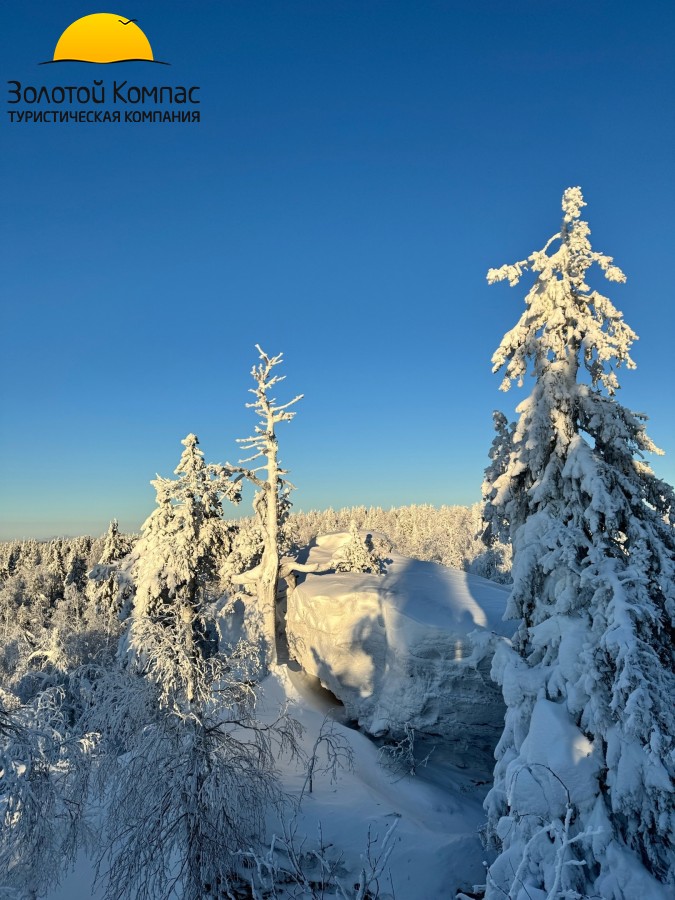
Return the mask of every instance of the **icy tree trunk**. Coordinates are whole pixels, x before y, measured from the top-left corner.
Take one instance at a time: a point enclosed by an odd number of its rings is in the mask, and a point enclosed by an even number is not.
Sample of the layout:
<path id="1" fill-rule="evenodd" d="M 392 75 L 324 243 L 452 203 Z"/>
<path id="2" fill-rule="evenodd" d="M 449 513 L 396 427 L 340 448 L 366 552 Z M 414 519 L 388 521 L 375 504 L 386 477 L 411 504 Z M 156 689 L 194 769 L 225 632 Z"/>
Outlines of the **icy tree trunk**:
<path id="1" fill-rule="evenodd" d="M 237 440 L 243 447 L 254 451 L 253 455 L 241 462 L 249 463 L 261 459 L 265 460 L 263 465 L 255 469 L 227 466 L 230 472 L 244 477 L 257 487 L 259 493 L 254 504 L 261 522 L 264 539 L 263 554 L 257 579 L 258 583 L 258 596 L 265 654 L 264 665 L 268 667 L 276 663 L 276 596 L 280 562 L 279 541 L 279 501 L 282 479 L 287 473 L 280 465 L 278 455 L 278 443 L 275 432 L 275 424 L 284 421 L 289 421 L 296 415 L 288 409 L 303 397 L 299 395 L 283 405 L 276 405 L 276 400 L 268 395 L 271 389 L 286 377 L 272 374 L 272 369 L 282 361 L 282 353 L 270 358 L 257 344 L 261 362 L 258 366 L 254 366 L 251 373 L 257 386 L 251 390 L 257 401 L 246 405 L 259 413 L 260 421 L 252 437 Z M 262 470 L 267 472 L 267 477 L 264 481 L 256 473 Z"/>
<path id="2" fill-rule="evenodd" d="M 264 547 L 259 585 L 259 599 L 261 604 L 265 645 L 266 666 L 274 665 L 277 659 L 276 644 L 276 598 L 279 569 L 277 498 L 279 485 L 278 444 L 274 431 L 274 425 L 271 415 L 268 419 L 267 450 L 267 467 L 268 475 L 265 491 Z"/>

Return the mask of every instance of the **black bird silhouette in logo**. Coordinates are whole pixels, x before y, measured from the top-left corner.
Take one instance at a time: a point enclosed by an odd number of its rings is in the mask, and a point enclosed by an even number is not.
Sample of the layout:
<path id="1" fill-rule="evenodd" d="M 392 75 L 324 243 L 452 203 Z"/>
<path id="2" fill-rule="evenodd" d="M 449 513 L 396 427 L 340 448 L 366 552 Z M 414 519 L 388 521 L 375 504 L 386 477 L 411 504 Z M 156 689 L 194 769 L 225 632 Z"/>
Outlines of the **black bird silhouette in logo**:
<path id="1" fill-rule="evenodd" d="M 137 20 L 135 19 L 130 19 L 126 21 L 120 19 L 118 20 L 121 24 L 126 25 L 137 22 Z"/>

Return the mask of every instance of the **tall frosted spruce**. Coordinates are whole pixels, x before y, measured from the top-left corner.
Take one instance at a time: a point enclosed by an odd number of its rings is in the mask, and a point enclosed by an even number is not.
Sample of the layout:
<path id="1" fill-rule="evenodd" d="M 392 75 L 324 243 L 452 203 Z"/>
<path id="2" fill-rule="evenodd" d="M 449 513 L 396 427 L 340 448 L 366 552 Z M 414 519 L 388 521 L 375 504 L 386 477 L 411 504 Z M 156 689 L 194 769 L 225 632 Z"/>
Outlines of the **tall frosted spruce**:
<path id="1" fill-rule="evenodd" d="M 564 193 L 562 230 L 525 260 L 488 271 L 488 283 L 506 280 L 514 287 L 528 269 L 536 276 L 519 323 L 506 334 L 493 358 L 494 371 L 504 369 L 503 391 L 531 371 L 535 380 L 532 394 L 517 407 L 518 421 L 510 431 L 501 416 L 483 491 L 489 534 L 513 541 L 513 585 L 506 616 L 520 621 L 512 647 L 502 646 L 494 658 L 493 675 L 502 686 L 507 709 L 504 732 L 498 746 L 494 785 L 486 800 L 488 830 L 500 852 L 487 877 L 486 900 L 534 900 L 589 897 L 617 900 L 672 897 L 675 884 L 675 669 L 675 497 L 671 487 L 657 478 L 642 458 L 645 452 L 660 452 L 645 433 L 645 417 L 617 403 L 617 368 L 635 368 L 628 351 L 635 335 L 610 300 L 588 286 L 585 275 L 595 263 L 610 282 L 626 281 L 610 257 L 591 250 L 588 224 L 579 218 L 584 199 L 579 188 L 568 188 Z"/>
<path id="2" fill-rule="evenodd" d="M 128 640 L 123 646 L 175 701 L 190 705 L 198 698 L 197 678 L 205 659 L 213 652 L 213 638 L 205 618 L 207 604 L 206 589 L 214 574 L 214 568 L 221 535 L 222 499 L 239 502 L 240 487 L 229 479 L 230 473 L 225 467 L 206 463 L 196 435 L 190 433 L 182 442 L 185 448 L 175 472 L 179 477 L 173 480 L 158 476 L 152 483 L 157 493 L 157 507 L 142 526 L 142 535 L 134 550 L 134 571 L 137 587 Z"/>

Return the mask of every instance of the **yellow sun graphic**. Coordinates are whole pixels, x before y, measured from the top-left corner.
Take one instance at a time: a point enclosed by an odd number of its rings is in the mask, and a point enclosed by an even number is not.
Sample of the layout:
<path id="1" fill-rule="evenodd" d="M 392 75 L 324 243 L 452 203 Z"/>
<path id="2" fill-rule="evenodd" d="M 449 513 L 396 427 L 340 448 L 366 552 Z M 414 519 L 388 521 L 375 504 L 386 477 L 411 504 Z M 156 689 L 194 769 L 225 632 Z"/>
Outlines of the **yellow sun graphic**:
<path id="1" fill-rule="evenodd" d="M 53 61 L 78 61 L 96 63 L 111 63 L 134 60 L 154 61 L 151 45 L 142 30 L 133 21 L 121 16 L 109 13 L 97 13 L 85 16 L 72 23 L 61 35 L 54 52 Z"/>

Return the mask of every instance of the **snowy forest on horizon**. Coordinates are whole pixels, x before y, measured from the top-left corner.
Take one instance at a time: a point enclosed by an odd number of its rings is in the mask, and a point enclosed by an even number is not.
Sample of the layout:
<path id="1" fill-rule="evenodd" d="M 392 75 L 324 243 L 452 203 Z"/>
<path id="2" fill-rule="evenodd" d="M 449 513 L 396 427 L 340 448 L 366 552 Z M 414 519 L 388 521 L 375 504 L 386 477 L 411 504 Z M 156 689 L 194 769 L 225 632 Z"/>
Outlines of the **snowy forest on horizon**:
<path id="1" fill-rule="evenodd" d="M 123 535 L 114 520 L 105 537 L 0 542 L 0 897 L 46 897 L 85 854 L 99 867 L 101 898 L 163 898 L 429 900 L 442 897 L 530 900 L 667 900 L 675 887 L 675 493 L 644 461 L 658 450 L 646 433 L 645 416 L 618 403 L 619 372 L 634 367 L 629 350 L 636 336 L 610 299 L 586 283 L 592 266 L 613 284 L 626 278 L 610 256 L 592 249 L 580 188 L 566 189 L 561 230 L 525 259 L 489 270 L 488 281 L 516 286 L 532 274 L 524 312 L 492 356 L 504 390 L 532 375 L 532 389 L 512 421 L 497 411 L 481 505 L 378 507 L 293 513 L 292 486 L 282 465 L 278 425 L 291 422 L 302 395 L 277 401 L 282 359 L 258 349 L 250 406 L 259 419 L 237 464 L 208 462 L 194 433 L 186 436 L 174 475 L 153 480 L 158 502 L 137 536 Z M 393 825 L 375 852 L 370 843 L 358 853 L 346 845 L 313 844 L 300 815 L 320 771 L 337 784 L 375 745 L 381 757 L 402 766 L 392 789 L 426 802 L 416 782 L 430 736 L 448 757 L 448 784 L 471 758 L 473 782 L 457 790 L 484 804 L 485 821 L 466 836 L 465 868 L 449 854 L 437 862 L 445 893 L 424 873 L 416 890 L 385 877 L 411 836 L 404 821 L 396 846 Z M 346 716 L 308 739 L 297 716 L 309 697 L 287 680 L 297 670 L 333 692 Z M 463 730 L 442 708 L 453 690 L 500 723 L 496 735 L 473 723 Z M 232 521 L 224 502 L 239 504 L 244 490 L 253 494 L 253 515 Z M 323 627 L 350 631 L 343 657 L 340 639 L 321 640 Z M 262 715 L 264 692 L 281 700 L 273 716 Z M 353 750 L 349 728 L 368 737 L 367 750 Z M 291 776 L 289 757 L 303 774 Z"/>

